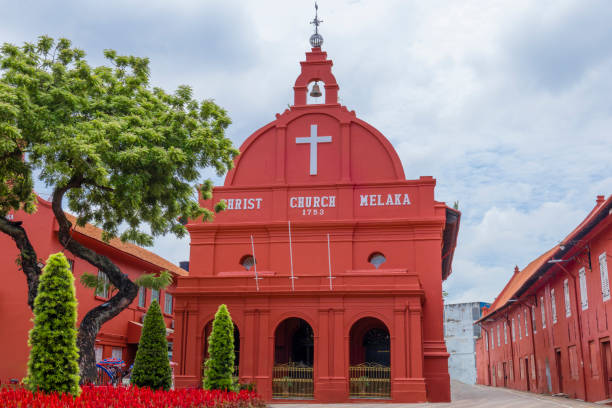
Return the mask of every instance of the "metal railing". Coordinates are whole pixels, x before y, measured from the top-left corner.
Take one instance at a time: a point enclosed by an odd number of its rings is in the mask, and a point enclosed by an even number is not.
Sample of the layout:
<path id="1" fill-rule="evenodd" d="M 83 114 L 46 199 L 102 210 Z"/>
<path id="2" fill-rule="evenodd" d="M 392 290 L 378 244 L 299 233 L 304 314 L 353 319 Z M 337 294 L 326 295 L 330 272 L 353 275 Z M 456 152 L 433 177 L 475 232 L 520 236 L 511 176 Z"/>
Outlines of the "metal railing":
<path id="1" fill-rule="evenodd" d="M 377 364 L 365 363 L 349 367 L 349 375 L 350 381 L 349 394 L 351 398 L 389 398 L 391 391 L 391 368 Z"/>
<path id="2" fill-rule="evenodd" d="M 272 394 L 273 398 L 302 399 L 307 399 L 315 397 L 314 396 L 313 367 L 307 367 L 297 366 L 293 364 L 284 364 L 280 365 L 275 365 L 273 369 Z"/>

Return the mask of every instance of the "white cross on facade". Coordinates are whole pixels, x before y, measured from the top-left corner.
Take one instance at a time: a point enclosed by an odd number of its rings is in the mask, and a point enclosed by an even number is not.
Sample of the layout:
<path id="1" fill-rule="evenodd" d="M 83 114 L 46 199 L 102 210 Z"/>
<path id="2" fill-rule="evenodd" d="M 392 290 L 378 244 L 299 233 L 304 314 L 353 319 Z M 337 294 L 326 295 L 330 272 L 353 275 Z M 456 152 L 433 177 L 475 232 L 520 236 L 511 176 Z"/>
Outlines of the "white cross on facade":
<path id="1" fill-rule="evenodd" d="M 332 136 L 317 136 L 317 125 L 312 123 L 310 137 L 296 137 L 296 144 L 310 144 L 310 175 L 317 175 L 317 143 L 332 143 Z"/>

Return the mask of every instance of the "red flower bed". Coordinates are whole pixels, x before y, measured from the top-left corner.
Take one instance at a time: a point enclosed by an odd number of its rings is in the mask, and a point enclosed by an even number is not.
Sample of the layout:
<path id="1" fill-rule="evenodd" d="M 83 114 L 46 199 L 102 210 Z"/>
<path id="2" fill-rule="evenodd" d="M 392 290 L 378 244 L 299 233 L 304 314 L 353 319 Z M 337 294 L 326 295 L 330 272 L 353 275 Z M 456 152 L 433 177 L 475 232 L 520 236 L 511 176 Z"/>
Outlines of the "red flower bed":
<path id="1" fill-rule="evenodd" d="M 166 391 L 153 391 L 147 388 L 100 386 L 83 386 L 81 395 L 76 398 L 63 394 L 46 394 L 39 392 L 33 393 L 24 389 L 0 389 L 0 407 L 11 408 L 131 408 L 211 408 L 215 407 L 230 408 L 256 408 L 265 407 L 265 404 L 255 392 L 243 391 L 238 392 L 210 391 L 195 389 L 185 389 Z"/>

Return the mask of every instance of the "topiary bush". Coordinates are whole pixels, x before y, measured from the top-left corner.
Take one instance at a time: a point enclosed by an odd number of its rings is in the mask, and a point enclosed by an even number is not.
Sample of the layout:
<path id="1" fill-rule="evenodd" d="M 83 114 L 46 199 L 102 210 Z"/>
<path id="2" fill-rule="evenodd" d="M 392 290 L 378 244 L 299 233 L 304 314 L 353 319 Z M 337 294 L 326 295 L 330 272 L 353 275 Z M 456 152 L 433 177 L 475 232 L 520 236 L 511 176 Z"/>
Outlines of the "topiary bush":
<path id="1" fill-rule="evenodd" d="M 146 314 L 131 377 L 131 383 L 140 387 L 148 387 L 155 390 L 159 389 L 170 390 L 172 383 L 172 373 L 168 356 L 168 347 L 166 337 L 166 330 L 165 323 L 158 303 L 155 299 L 151 304 Z"/>
<path id="2" fill-rule="evenodd" d="M 33 391 L 66 393 L 76 396 L 80 394 L 79 381 L 79 369 L 78 365 L 79 351 L 77 345 L 77 303 L 75 295 L 74 278 L 70 270 L 69 264 L 63 253 L 56 253 L 49 256 L 40 278 L 37 295 L 34 302 L 34 324 L 29 333 L 29 344 L 31 348 L 28 364 L 28 371 L 25 383 L 28 388 Z"/>
<path id="3" fill-rule="evenodd" d="M 209 357 L 205 364 L 204 382 L 203 385 L 205 389 L 210 390 L 216 389 L 221 390 L 233 390 L 235 386 L 233 379 L 234 362 L 235 358 L 234 349 L 234 326 L 229 312 L 225 304 L 219 306 L 214 320 L 211 334 L 209 338 Z"/>

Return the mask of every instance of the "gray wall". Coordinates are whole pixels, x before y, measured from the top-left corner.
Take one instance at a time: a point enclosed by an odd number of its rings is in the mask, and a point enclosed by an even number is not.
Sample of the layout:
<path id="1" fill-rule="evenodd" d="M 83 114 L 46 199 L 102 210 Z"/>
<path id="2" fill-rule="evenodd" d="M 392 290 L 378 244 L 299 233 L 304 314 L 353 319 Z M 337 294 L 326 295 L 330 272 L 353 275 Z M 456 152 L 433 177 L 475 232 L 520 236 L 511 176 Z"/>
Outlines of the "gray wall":
<path id="1" fill-rule="evenodd" d="M 490 304 L 479 302 L 468 303 L 445 304 L 444 313 L 444 323 L 446 347 L 450 354 L 449 363 L 449 372 L 451 379 L 457 380 L 469 384 L 474 384 L 476 380 L 475 341 L 480 335 L 480 326 L 472 324 L 481 317 L 481 308 Z"/>

